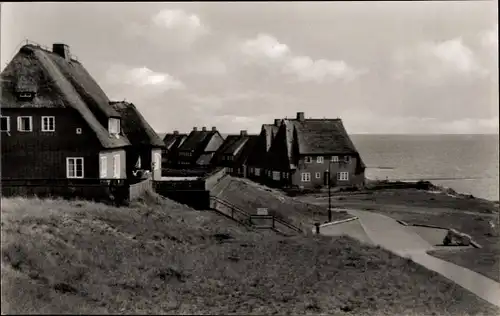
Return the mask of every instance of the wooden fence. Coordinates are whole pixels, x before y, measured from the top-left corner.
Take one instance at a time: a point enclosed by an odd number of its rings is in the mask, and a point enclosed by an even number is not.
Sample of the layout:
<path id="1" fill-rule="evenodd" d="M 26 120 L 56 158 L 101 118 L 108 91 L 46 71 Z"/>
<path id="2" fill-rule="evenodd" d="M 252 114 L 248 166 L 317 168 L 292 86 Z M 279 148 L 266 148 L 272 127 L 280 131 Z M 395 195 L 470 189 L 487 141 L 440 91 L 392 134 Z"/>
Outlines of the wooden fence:
<path id="1" fill-rule="evenodd" d="M 125 203 L 129 199 L 128 185 L 125 179 L 101 179 L 88 178 L 84 179 L 1 179 L 1 194 L 6 197 L 11 196 L 27 196 L 50 197 L 61 197 L 67 199 L 81 199 L 92 200 L 102 202 L 113 202 L 117 204 Z"/>
<path id="2" fill-rule="evenodd" d="M 134 200 L 141 196 L 146 192 L 149 191 L 153 191 L 153 181 L 149 178 L 144 180 L 140 182 L 133 184 L 132 183 L 129 187 L 129 197 L 130 201 Z"/>

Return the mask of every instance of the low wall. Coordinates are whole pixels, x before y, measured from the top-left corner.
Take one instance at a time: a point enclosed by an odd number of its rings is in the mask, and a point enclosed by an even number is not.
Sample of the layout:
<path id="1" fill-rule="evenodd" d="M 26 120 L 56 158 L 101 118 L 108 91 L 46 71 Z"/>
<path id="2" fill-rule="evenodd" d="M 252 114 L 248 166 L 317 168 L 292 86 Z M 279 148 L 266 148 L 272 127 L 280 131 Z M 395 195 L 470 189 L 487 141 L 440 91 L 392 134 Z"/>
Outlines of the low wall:
<path id="1" fill-rule="evenodd" d="M 158 192 L 170 191 L 181 190 L 205 190 L 205 181 L 201 179 L 196 180 L 184 180 L 162 181 L 154 181 L 154 189 Z"/>
<path id="2" fill-rule="evenodd" d="M 219 167 L 202 178 L 205 184 L 205 190 L 206 190 L 210 191 L 226 174 L 227 176 L 227 168 L 223 167 Z"/>

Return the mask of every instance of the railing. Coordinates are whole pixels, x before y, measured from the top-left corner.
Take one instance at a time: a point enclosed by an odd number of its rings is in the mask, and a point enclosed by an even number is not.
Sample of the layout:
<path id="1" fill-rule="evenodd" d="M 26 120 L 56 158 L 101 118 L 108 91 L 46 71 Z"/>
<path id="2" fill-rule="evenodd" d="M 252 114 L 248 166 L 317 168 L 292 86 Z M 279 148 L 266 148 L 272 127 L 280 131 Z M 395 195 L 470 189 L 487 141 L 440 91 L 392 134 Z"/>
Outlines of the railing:
<path id="1" fill-rule="evenodd" d="M 295 226 L 272 215 L 262 215 L 250 214 L 231 203 L 227 201 L 221 199 L 211 195 L 210 200 L 210 207 L 215 210 L 243 224 L 257 228 L 265 228 L 277 230 L 281 232 L 283 229 L 283 227 L 296 233 L 302 233 L 302 230 L 298 227 Z M 270 225 L 263 225 L 257 226 L 255 222 L 265 220 L 272 222 Z M 224 206 L 224 208 L 217 208 L 218 204 Z M 276 226 L 280 226 L 281 225 L 280 229 Z"/>
<path id="2" fill-rule="evenodd" d="M 129 198 L 130 200 L 134 200 L 143 195 L 145 192 L 154 190 L 153 189 L 152 180 L 149 178 L 140 182 L 133 184 L 130 185 L 129 190 Z"/>

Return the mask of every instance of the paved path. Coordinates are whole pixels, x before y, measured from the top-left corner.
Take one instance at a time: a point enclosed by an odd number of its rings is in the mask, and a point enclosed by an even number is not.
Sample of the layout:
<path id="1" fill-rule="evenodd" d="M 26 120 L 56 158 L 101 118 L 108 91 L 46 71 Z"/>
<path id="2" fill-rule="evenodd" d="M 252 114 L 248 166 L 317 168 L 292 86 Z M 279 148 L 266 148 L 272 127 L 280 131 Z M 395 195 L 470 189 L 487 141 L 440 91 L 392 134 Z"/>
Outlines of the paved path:
<path id="1" fill-rule="evenodd" d="M 391 218 L 387 216 L 367 211 L 355 210 L 348 210 L 349 213 L 358 217 L 362 226 L 373 243 L 382 247 L 400 256 L 410 256 L 413 261 L 429 269 L 439 273 L 487 301 L 499 307 L 500 307 L 500 283 L 486 277 L 471 270 L 434 257 L 427 254 L 426 251 L 433 249 L 433 246 L 423 239 L 409 227 L 401 225 Z M 336 235 L 333 229 L 329 231 L 328 226 L 321 229 L 321 234 L 330 235 Z"/>

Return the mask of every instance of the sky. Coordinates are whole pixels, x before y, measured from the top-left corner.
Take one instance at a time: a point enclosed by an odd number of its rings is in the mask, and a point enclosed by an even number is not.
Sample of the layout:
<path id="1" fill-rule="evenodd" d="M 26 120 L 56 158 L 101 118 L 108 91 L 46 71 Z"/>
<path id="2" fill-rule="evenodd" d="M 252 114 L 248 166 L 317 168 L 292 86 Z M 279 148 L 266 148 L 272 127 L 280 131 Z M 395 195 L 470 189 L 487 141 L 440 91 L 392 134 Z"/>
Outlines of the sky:
<path id="1" fill-rule="evenodd" d="M 217 127 L 222 133 L 236 133 L 242 130 L 258 134 L 263 123 L 273 123 L 274 118 L 295 117 L 297 111 L 305 112 L 306 118 L 342 118 L 348 132 L 354 134 L 499 134 L 498 37 L 498 11 L 496 1 L 391 2 L 157 2 L 3 3 L 1 9 L 1 64 L 2 70 L 19 49 L 25 39 L 50 47 L 56 42 L 68 43 L 71 51 L 93 76 L 111 100 L 126 100 L 134 103 L 157 132 L 189 131 L 195 126 Z"/>

